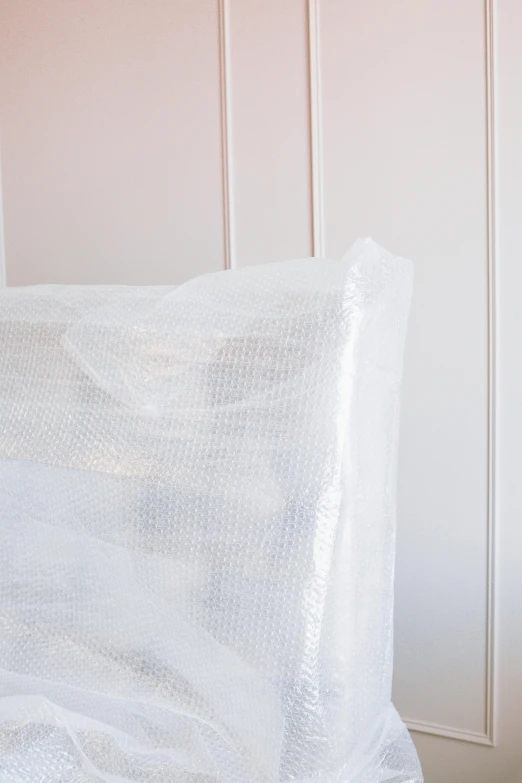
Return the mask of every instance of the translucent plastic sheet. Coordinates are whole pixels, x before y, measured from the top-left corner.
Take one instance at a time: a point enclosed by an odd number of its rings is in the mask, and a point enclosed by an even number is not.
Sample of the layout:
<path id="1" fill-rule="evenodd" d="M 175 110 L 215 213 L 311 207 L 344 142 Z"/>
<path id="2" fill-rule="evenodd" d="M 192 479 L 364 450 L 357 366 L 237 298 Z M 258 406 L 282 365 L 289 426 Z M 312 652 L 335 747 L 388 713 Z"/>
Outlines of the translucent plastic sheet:
<path id="1" fill-rule="evenodd" d="M 4 290 L 0 298 L 0 783 L 363 783 L 420 783 L 422 776 L 410 737 L 391 704 L 393 580 L 395 537 L 395 484 L 399 397 L 403 346 L 411 285 L 411 266 L 368 241 L 358 242 L 343 261 L 300 260 L 203 276 L 177 288 L 42 287 Z"/>

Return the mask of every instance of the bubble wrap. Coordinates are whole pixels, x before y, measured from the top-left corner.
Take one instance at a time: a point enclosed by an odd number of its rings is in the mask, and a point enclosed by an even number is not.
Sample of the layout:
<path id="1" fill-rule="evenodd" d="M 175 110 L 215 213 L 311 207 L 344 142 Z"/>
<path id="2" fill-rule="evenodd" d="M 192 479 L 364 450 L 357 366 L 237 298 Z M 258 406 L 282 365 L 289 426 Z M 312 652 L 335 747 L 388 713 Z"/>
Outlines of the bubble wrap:
<path id="1" fill-rule="evenodd" d="M 342 261 L 299 260 L 201 276 L 178 288 L 86 287 L 46 286 L 2 291 L 0 300 L 0 783 L 420 783 L 422 778 L 414 747 L 391 702 L 396 457 L 402 356 L 412 277 L 410 265 L 368 241 L 359 241 Z"/>

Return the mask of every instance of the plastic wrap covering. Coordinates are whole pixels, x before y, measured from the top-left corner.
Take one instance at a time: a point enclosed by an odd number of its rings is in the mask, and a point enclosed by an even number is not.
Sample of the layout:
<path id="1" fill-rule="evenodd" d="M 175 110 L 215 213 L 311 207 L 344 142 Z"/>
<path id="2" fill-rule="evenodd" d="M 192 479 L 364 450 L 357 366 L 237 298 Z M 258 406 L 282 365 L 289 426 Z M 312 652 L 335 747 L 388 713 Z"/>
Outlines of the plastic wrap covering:
<path id="1" fill-rule="evenodd" d="M 419 783 L 422 779 L 414 747 L 391 702 L 396 457 L 401 366 L 412 273 L 409 264 L 363 240 L 341 261 L 299 260 L 201 276 L 178 288 L 76 287 L 51 286 L 3 290 L 0 299 L 0 779 L 1 783 L 356 783 Z"/>

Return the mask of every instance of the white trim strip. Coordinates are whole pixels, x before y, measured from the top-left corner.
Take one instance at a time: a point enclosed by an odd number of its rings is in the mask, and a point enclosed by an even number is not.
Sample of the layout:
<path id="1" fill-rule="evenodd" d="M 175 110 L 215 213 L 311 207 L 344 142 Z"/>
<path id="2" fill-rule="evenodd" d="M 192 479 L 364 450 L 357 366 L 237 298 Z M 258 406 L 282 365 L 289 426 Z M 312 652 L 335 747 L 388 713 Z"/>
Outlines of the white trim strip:
<path id="1" fill-rule="evenodd" d="M 496 556 L 496 459 L 496 389 L 497 381 L 496 362 L 497 324 L 496 289 L 496 260 L 497 246 L 496 225 L 497 221 L 496 200 L 496 108 L 495 90 L 496 70 L 495 19 L 495 0 L 485 0 L 486 52 L 486 103 L 487 211 L 488 299 L 488 499 L 487 624 L 486 695 L 486 734 L 494 746 L 496 738 L 496 694 L 495 690 L 496 678 L 496 607 L 495 584 Z"/>
<path id="2" fill-rule="evenodd" d="M 427 722 L 411 720 L 404 718 L 404 721 L 409 730 L 417 732 L 465 742 L 489 746 L 493 745 L 491 738 L 486 734 L 482 734 L 464 730 L 460 730 L 445 726 Z"/>
<path id="3" fill-rule="evenodd" d="M 315 257 L 325 257 L 324 204 L 323 169 L 322 116 L 322 106 L 320 36 L 320 17 L 319 0 L 308 0 L 309 63 L 310 118 L 311 152 L 312 202 L 312 215 L 313 253 Z"/>
<path id="4" fill-rule="evenodd" d="M 4 219 L 3 196 L 2 169 L 1 162 L 1 140 L 0 143 L 0 288 L 7 286 L 6 277 L 6 260 L 5 237 L 5 224 Z"/>
<path id="5" fill-rule="evenodd" d="M 221 118 L 222 159 L 223 201 L 224 235 L 225 253 L 224 263 L 225 269 L 232 269 L 236 267 L 235 226 L 233 179 L 232 115 L 231 92 L 230 32 L 229 23 L 230 16 L 228 0 L 219 0 L 219 32 L 220 66 Z"/>

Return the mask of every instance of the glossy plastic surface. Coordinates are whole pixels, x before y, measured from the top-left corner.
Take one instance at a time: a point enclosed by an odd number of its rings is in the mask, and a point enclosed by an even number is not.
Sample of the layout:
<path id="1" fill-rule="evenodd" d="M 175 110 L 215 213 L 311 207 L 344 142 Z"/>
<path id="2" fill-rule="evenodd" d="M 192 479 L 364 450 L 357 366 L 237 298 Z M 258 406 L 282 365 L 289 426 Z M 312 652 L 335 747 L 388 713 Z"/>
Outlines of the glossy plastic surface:
<path id="1" fill-rule="evenodd" d="M 410 264 L 390 255 L 370 241 L 360 241 L 342 261 L 300 260 L 202 276 L 176 289 L 43 287 L 5 290 L 0 295 L 0 777 L 1 783 L 281 783 L 288 781 L 327 783 L 420 783 L 422 777 L 413 745 L 391 702 L 396 457 L 402 356 L 412 277 Z"/>

